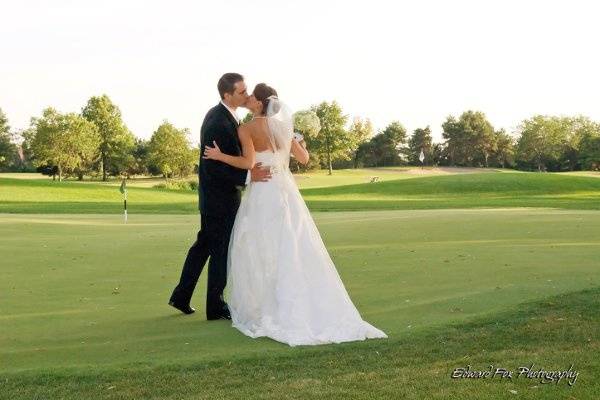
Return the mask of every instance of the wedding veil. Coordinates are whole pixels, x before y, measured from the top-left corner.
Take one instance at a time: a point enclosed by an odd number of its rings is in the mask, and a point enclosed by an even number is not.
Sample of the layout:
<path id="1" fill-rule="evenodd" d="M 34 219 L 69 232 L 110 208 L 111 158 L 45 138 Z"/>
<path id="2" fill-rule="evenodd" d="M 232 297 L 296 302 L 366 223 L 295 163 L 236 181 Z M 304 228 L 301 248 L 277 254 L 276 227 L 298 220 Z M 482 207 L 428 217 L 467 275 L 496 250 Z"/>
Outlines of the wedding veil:
<path id="1" fill-rule="evenodd" d="M 270 96 L 266 114 L 269 131 L 269 139 L 280 164 L 285 169 L 289 169 L 290 153 L 294 131 L 293 118 L 293 114 L 290 108 L 283 102 L 279 100 L 277 96 Z"/>

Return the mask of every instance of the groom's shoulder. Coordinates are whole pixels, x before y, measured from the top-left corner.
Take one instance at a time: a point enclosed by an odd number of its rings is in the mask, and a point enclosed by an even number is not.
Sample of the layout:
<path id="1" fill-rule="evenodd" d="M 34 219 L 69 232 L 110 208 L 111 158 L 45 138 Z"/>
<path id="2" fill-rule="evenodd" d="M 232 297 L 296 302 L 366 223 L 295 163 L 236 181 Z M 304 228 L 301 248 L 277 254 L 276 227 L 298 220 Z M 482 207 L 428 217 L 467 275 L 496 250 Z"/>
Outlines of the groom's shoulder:
<path id="1" fill-rule="evenodd" d="M 222 111 L 223 108 L 221 104 L 219 103 L 211 108 L 206 114 L 205 119 L 207 119 L 207 120 L 212 118 L 219 117 L 223 114 Z"/>
<path id="2" fill-rule="evenodd" d="M 216 123 L 218 124 L 221 119 L 223 118 L 218 104 L 210 109 L 209 110 L 205 115 L 202 125 L 202 129 L 209 128 L 207 127 L 212 126 Z"/>

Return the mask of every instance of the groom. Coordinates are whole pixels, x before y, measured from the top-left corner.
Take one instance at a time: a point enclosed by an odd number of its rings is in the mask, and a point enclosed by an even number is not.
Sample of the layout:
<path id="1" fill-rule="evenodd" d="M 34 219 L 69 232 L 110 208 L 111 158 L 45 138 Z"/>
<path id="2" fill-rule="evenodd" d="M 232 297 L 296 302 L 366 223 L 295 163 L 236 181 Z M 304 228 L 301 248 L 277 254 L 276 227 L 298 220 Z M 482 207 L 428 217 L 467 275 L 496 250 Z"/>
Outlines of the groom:
<path id="1" fill-rule="evenodd" d="M 206 307 L 207 320 L 232 319 L 223 297 L 223 292 L 226 285 L 227 261 L 229 240 L 235 218 L 241 199 L 241 191 L 251 180 L 255 182 L 266 181 L 271 178 L 269 170 L 260 168 L 260 163 L 249 171 L 236 168 L 215 160 L 201 159 L 206 144 L 212 145 L 215 140 L 222 152 L 236 156 L 241 155 L 241 144 L 238 137 L 237 130 L 240 122 L 235 112 L 237 107 L 244 106 L 249 96 L 243 76 L 236 73 L 226 73 L 220 79 L 217 86 L 222 101 L 209 110 L 204 119 L 201 129 L 201 146 L 199 172 L 199 207 L 201 216 L 200 227 L 196 240 L 189 250 L 183 266 L 179 283 L 175 288 L 169 301 L 170 305 L 186 314 L 194 313 L 195 309 L 190 306 L 190 301 L 201 272 L 209 256 Z"/>

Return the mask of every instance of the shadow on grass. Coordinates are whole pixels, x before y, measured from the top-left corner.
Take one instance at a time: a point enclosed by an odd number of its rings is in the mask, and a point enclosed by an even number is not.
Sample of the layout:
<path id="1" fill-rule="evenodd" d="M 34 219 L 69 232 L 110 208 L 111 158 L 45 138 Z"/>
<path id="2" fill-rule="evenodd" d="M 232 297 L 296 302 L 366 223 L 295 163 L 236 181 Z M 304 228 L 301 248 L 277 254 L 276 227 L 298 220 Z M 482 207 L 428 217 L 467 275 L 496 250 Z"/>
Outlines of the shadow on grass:
<path id="1" fill-rule="evenodd" d="M 6 399 L 55 398 L 157 399 L 162 398 L 190 399 L 195 398 L 292 399 L 433 398 L 513 398 L 518 392 L 519 398 L 544 399 L 567 398 L 593 398 L 600 390 L 600 328 L 600 287 L 521 304 L 517 308 L 471 322 L 414 332 L 400 339 L 376 340 L 324 346 L 306 346 L 290 349 L 289 354 L 257 356 L 197 364 L 181 364 L 167 359 L 161 367 L 138 364 L 121 365 L 106 369 L 37 371 L 0 376 Z M 491 365 L 517 371 L 520 366 L 532 365 L 549 371 L 567 370 L 572 363 L 579 376 L 572 387 L 565 378 L 559 383 L 541 383 L 540 379 L 519 378 L 515 375 L 512 379 L 450 379 L 451 373 L 456 368 L 471 365 L 473 370 L 486 370 Z"/>

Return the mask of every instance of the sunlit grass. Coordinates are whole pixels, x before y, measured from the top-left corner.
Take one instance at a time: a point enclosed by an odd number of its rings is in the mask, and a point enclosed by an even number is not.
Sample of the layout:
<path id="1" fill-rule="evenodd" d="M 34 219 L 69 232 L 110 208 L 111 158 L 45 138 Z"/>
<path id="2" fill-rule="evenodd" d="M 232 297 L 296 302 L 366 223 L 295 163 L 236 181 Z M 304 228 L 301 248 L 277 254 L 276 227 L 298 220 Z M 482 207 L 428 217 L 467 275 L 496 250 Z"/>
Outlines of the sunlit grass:
<path id="1" fill-rule="evenodd" d="M 340 210 L 423 209 L 484 207 L 543 207 L 585 209 L 600 209 L 600 180 L 591 177 L 556 174 L 522 173 L 468 173 L 384 180 L 380 182 L 345 185 L 347 177 L 341 176 L 328 177 L 324 175 L 307 179 L 336 179 L 337 185 L 300 189 L 311 210 L 333 211 Z M 0 178 L 0 212 L 23 213 L 119 213 L 122 207 L 122 197 L 116 185 L 72 182 L 55 182 L 47 180 Z M 128 206 L 131 213 L 152 213 L 175 214 L 198 213 L 198 194 L 191 190 L 172 190 L 142 187 L 129 184 L 128 197 Z"/>
<path id="2" fill-rule="evenodd" d="M 196 215 L 133 215 L 126 226 L 119 215 L 63 215 L 17 214 L 0 216 L 0 251 L 2 255 L 0 289 L 0 379 L 5 397 L 13 399 L 48 398 L 212 398 L 228 394 L 233 398 L 340 398 L 434 398 L 505 397 L 511 389 L 531 398 L 555 398 L 567 392 L 577 398 L 588 398 L 600 388 L 594 377 L 600 374 L 599 291 L 580 292 L 600 285 L 600 213 L 593 211 L 534 209 L 458 209 L 320 213 L 313 214 L 346 288 L 363 317 L 387 333 L 390 339 L 322 346 L 293 348 L 265 338 L 251 340 L 223 321 L 205 321 L 203 312 L 206 274 L 202 275 L 193 303 L 199 311 L 191 316 L 182 316 L 165 305 L 199 221 Z M 484 369 L 490 363 L 513 368 L 533 362 L 543 368 L 568 368 L 571 363 L 582 373 L 576 385 L 544 385 L 530 381 L 455 381 L 448 378 L 453 369 L 468 364 Z"/>

